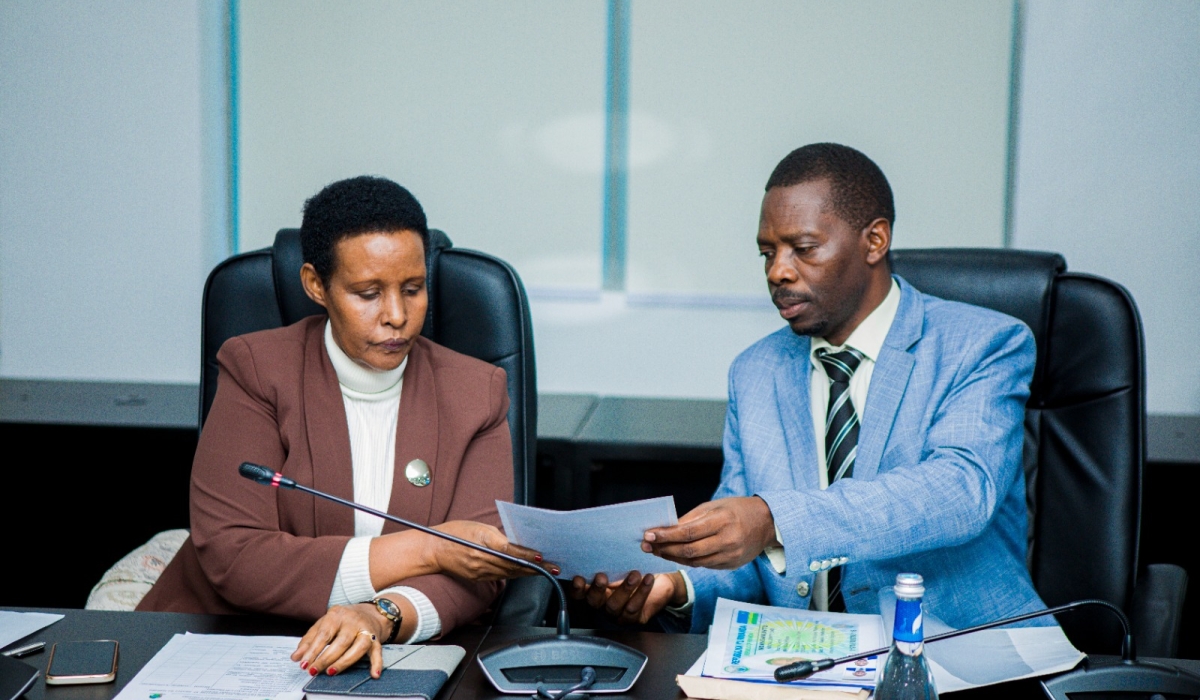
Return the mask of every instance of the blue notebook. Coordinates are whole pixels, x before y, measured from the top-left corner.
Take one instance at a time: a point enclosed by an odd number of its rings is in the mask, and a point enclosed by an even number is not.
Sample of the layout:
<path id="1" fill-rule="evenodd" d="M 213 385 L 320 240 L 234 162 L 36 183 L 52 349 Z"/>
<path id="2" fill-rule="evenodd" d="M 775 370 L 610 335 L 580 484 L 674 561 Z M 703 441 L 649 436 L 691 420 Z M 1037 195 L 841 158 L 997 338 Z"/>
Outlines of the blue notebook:
<path id="1" fill-rule="evenodd" d="M 368 661 L 364 660 L 334 676 L 322 675 L 315 677 L 305 685 L 304 692 L 309 700 L 344 700 L 348 698 L 370 698 L 374 700 L 433 700 L 465 655 L 464 648 L 448 645 L 388 645 L 383 647 L 384 670 L 379 679 L 370 678 Z"/>

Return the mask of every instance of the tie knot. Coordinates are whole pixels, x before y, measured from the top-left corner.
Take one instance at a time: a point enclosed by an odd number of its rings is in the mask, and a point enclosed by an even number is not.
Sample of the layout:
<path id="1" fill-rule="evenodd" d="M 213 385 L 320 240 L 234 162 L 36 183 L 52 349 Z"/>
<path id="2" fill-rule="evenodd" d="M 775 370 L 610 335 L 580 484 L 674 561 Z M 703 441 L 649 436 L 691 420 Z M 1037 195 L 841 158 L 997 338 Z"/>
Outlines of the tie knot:
<path id="1" fill-rule="evenodd" d="M 827 349 L 823 348 L 817 351 L 817 357 L 824 367 L 827 375 L 831 381 L 848 383 L 864 356 L 858 351 L 852 348 L 835 353 L 831 353 Z"/>

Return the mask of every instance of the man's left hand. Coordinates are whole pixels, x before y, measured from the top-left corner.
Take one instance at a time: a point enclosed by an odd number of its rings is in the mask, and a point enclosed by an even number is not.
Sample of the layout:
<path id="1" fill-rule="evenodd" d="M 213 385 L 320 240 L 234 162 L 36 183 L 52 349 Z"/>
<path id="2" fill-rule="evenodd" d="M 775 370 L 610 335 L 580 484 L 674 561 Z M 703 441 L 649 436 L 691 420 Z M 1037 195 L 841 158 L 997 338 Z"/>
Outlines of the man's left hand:
<path id="1" fill-rule="evenodd" d="M 642 550 L 684 565 L 720 569 L 735 569 L 753 560 L 768 546 L 777 546 L 773 517 L 766 502 L 756 496 L 749 497 L 727 498 L 702 504 L 683 516 L 675 526 L 651 529 L 645 532 Z"/>

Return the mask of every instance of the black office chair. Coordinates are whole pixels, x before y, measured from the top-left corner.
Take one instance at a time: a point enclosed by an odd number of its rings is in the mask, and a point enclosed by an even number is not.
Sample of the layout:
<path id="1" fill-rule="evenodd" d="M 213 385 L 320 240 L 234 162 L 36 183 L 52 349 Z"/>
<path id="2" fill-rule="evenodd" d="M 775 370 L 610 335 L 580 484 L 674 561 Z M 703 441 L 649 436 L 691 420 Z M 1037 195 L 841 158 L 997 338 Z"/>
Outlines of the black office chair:
<path id="1" fill-rule="evenodd" d="M 1145 439 L 1145 365 L 1141 321 L 1132 297 L 1118 284 L 1096 276 L 1067 272 L 1064 257 L 1053 253 L 987 249 L 917 249 L 892 251 L 893 270 L 919 290 L 940 297 L 987 307 L 1017 318 L 1029 325 L 1037 342 L 1037 361 L 1026 411 L 1024 462 L 1030 518 L 1028 564 L 1036 588 L 1050 607 L 1083 598 L 1100 598 L 1118 605 L 1131 616 L 1140 656 L 1176 656 L 1187 575 L 1181 567 L 1162 563 L 1138 569 Z M 1064 615 L 1060 621 L 1069 638 L 1085 652 L 1113 654 L 1119 649 L 1119 624 L 1101 611 L 1087 609 Z"/>
<path id="2" fill-rule="evenodd" d="M 521 504 L 534 503 L 537 415 L 537 397 L 533 337 L 527 298 L 520 278 L 512 267 L 495 257 L 476 251 L 454 248 L 450 239 L 441 231 L 431 229 L 426 257 L 430 308 L 421 334 L 441 345 L 503 368 L 507 374 L 510 404 L 508 415 L 513 447 L 514 501 Z M 208 276 L 204 292 L 202 323 L 202 367 L 200 385 L 200 419 L 202 428 L 216 392 L 218 371 L 216 355 L 224 341 L 241 334 L 287 325 L 325 311 L 305 295 L 299 277 L 303 262 L 298 229 L 280 229 L 272 247 L 236 255 L 219 264 Z M 549 583 L 540 577 L 511 580 L 497 608 L 496 621 L 507 624 L 534 624 L 540 622 L 551 592 Z"/>

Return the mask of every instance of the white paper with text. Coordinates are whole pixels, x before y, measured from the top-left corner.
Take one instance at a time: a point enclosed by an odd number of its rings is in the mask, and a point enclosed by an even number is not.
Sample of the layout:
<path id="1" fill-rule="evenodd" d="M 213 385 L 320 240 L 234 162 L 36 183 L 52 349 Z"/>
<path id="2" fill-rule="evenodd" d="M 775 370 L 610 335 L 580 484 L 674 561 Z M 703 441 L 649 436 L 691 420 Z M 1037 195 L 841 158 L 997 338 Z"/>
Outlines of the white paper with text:
<path id="1" fill-rule="evenodd" d="M 298 698 L 310 675 L 289 658 L 299 642 L 297 637 L 176 634 L 120 692 L 114 700 L 269 700 L 273 698 Z"/>

